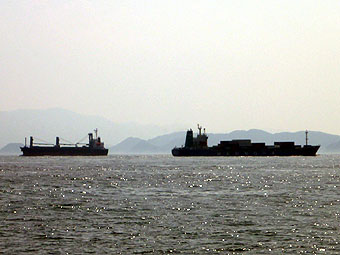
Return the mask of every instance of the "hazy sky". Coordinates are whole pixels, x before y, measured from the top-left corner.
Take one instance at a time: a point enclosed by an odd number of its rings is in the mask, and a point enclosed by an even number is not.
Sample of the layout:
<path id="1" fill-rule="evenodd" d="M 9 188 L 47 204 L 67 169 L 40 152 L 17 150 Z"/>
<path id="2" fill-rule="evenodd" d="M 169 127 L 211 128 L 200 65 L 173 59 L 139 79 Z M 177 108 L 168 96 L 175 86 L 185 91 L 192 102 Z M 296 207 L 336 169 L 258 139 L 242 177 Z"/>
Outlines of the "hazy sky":
<path id="1" fill-rule="evenodd" d="M 226 132 L 236 129 L 258 128 L 268 130 L 296 131 L 305 129 L 325 131 L 340 134 L 340 1 L 285 0 L 213 1 L 188 0 L 82 1 L 11 1 L 0 0 L 0 111 L 20 109 L 60 107 L 84 114 L 97 114 L 117 122 L 135 121 L 143 124 L 172 125 L 192 127 L 197 123 L 202 123 L 211 132 Z"/>

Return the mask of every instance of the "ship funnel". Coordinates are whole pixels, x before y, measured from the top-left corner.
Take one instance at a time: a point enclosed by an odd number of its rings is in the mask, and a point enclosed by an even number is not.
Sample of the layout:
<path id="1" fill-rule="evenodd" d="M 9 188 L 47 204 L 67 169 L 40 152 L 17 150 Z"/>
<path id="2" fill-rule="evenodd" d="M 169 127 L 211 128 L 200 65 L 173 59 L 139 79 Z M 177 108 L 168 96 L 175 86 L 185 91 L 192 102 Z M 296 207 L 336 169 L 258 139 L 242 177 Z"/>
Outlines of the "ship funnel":
<path id="1" fill-rule="evenodd" d="M 185 147 L 189 148 L 193 147 L 193 132 L 190 128 L 190 130 L 188 130 L 186 136 Z"/>

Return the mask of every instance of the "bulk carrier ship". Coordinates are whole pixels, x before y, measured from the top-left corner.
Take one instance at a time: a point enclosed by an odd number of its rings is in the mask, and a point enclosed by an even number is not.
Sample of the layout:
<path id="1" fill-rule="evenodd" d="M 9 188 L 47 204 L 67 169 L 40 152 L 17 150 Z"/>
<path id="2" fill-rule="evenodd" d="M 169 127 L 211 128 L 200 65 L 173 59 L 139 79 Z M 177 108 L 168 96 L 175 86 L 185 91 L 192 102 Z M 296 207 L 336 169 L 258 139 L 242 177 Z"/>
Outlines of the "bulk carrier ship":
<path id="1" fill-rule="evenodd" d="M 103 143 L 100 138 L 97 134 L 98 130 L 95 129 L 96 138 L 93 137 L 93 133 L 88 133 L 89 140 L 89 144 L 85 144 L 79 143 L 73 144 L 67 143 L 69 144 L 60 143 L 60 138 L 56 137 L 56 145 L 45 143 L 35 143 L 31 135 L 30 140 L 29 148 L 26 144 L 26 137 L 25 140 L 25 146 L 20 148 L 23 153 L 23 156 L 106 156 L 108 153 L 108 149 L 105 148 Z"/>
<path id="2" fill-rule="evenodd" d="M 267 145 L 264 143 L 253 143 L 248 139 L 242 139 L 227 141 L 222 141 L 217 145 L 208 148 L 208 137 L 205 131 L 202 134 L 202 127 L 198 125 L 198 129 L 199 131 L 196 137 L 193 136 L 193 132 L 191 129 L 187 131 L 185 143 L 185 147 L 175 147 L 172 151 L 172 156 L 315 156 L 320 146 L 318 145 L 308 145 L 308 131 L 306 131 L 306 144 L 303 146 L 297 145 L 293 142 L 274 142 L 274 145 Z"/>

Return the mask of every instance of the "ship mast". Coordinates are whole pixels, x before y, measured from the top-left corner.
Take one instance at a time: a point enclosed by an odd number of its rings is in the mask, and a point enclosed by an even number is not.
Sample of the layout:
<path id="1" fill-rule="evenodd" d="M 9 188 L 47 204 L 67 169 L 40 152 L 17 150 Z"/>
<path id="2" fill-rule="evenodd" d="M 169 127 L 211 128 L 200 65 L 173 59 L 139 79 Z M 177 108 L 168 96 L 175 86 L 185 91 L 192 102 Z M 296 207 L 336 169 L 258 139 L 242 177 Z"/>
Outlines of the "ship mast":
<path id="1" fill-rule="evenodd" d="M 197 124 L 199 132 L 199 137 L 201 134 L 202 126 L 201 126 L 198 124 Z"/>
<path id="2" fill-rule="evenodd" d="M 98 137 L 97 132 L 98 134 L 98 129 L 97 127 L 94 131 L 96 135 L 96 140 Z"/>
<path id="3" fill-rule="evenodd" d="M 305 133 L 306 147 L 308 144 L 308 130 L 306 130 Z"/>

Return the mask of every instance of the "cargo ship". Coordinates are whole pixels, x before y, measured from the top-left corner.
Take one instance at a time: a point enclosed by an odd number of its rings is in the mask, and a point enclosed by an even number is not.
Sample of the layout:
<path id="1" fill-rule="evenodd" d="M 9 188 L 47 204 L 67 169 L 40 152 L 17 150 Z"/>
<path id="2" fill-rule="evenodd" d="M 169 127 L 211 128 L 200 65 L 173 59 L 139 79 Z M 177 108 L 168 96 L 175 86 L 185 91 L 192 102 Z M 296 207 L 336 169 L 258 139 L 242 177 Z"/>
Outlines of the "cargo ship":
<path id="1" fill-rule="evenodd" d="M 176 147 L 172 149 L 172 155 L 175 156 L 315 156 L 321 145 L 308 145 L 308 131 L 305 132 L 306 136 L 306 144 L 303 146 L 299 145 L 295 145 L 295 142 L 287 141 L 289 142 L 274 142 L 274 145 L 268 145 L 258 142 L 254 143 L 249 139 L 242 139 L 227 141 L 222 141 L 217 145 L 210 147 L 207 145 L 208 137 L 204 129 L 202 134 L 202 127 L 198 125 L 198 134 L 194 138 L 192 129 L 188 130 L 186 134 L 185 145 L 181 147 Z"/>
<path id="2" fill-rule="evenodd" d="M 96 138 L 93 137 L 93 133 L 89 133 L 88 136 L 89 142 L 84 144 L 79 142 L 75 144 L 67 143 L 60 143 L 60 138 L 56 137 L 56 144 L 40 143 L 35 143 L 32 135 L 30 138 L 30 143 L 28 147 L 26 144 L 26 137 L 25 140 L 25 146 L 20 148 L 23 153 L 23 156 L 106 156 L 108 153 L 108 149 L 105 148 L 103 143 L 97 133 L 99 130 L 95 129 Z"/>

